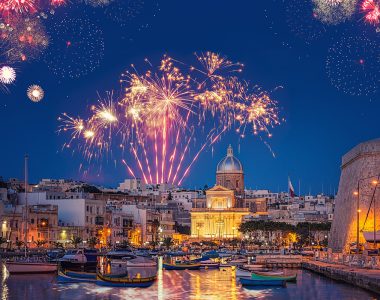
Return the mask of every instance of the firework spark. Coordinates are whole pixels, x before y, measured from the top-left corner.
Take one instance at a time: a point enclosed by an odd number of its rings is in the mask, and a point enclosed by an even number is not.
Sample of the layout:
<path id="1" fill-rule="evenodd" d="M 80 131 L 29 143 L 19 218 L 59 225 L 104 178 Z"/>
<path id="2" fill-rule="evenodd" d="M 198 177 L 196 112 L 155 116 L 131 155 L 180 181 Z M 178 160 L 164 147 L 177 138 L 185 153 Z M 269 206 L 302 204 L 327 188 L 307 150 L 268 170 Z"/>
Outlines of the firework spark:
<path id="1" fill-rule="evenodd" d="M 66 15 L 62 19 L 56 23 L 50 28 L 51 36 L 51 46 L 48 50 L 45 59 L 50 70 L 57 76 L 64 78 L 78 78 L 87 75 L 96 69 L 100 64 L 103 58 L 104 48 L 103 32 L 87 18 L 73 19 Z"/>
<path id="2" fill-rule="evenodd" d="M 365 14 L 364 18 L 367 23 L 374 25 L 378 25 L 380 22 L 380 2 L 373 0 L 364 0 L 361 5 L 361 11 Z"/>
<path id="3" fill-rule="evenodd" d="M 114 152 L 114 148 L 129 151 L 143 180 L 148 183 L 161 183 L 166 182 L 181 184 L 202 152 L 217 142 L 226 131 L 233 128 L 243 137 L 249 127 L 254 134 L 266 133 L 270 137 L 270 129 L 279 124 L 276 102 L 271 99 L 268 93 L 262 91 L 237 77 L 242 71 L 243 64 L 232 62 L 217 53 L 207 52 L 196 56 L 196 63 L 192 68 L 165 55 L 156 69 L 147 59 L 147 71 L 140 74 L 134 66 L 122 75 L 123 94 L 118 101 L 114 99 L 113 93 L 109 93 L 106 100 L 99 101 L 97 105 L 91 107 L 90 116 L 87 120 L 73 118 L 63 114 L 61 130 L 72 132 L 69 144 L 78 139 L 79 147 L 87 159 L 102 158 L 105 153 Z M 123 163 L 134 177 L 136 173 L 123 158 Z M 183 67 L 191 72 L 183 72 Z"/>
<path id="4" fill-rule="evenodd" d="M 375 41 L 363 36 L 358 36 L 354 37 L 344 37 L 333 44 L 333 46 L 329 49 L 326 64 L 326 70 L 331 83 L 338 89 L 348 94 L 356 96 L 363 95 L 370 95 L 375 93 L 379 89 L 380 75 L 380 68 L 379 59 L 380 47 L 377 41 Z"/>
<path id="5" fill-rule="evenodd" d="M 14 69 L 14 68 L 8 66 L 4 66 L 0 68 L 0 82 L 3 84 L 11 84 L 15 81 L 16 77 L 16 73 Z"/>
<path id="6" fill-rule="evenodd" d="M 27 93 L 27 95 L 30 100 L 34 102 L 38 102 L 42 100 L 44 97 L 44 92 L 42 88 L 38 85 L 32 85 L 28 88 Z"/>
<path id="7" fill-rule="evenodd" d="M 330 25 L 335 25 L 345 21 L 351 18 L 355 11 L 357 3 L 357 0 L 313 0 L 314 6 L 315 4 L 314 11 L 314 15 L 323 23 Z"/>

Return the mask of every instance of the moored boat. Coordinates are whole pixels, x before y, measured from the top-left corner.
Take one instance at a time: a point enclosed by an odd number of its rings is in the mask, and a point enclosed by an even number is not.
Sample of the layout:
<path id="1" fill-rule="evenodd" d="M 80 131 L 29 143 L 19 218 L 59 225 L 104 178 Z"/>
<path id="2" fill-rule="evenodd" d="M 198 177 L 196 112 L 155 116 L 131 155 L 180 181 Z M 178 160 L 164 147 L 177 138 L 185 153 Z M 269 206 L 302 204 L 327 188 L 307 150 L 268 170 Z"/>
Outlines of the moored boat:
<path id="1" fill-rule="evenodd" d="M 202 268 L 209 268 L 207 269 L 214 268 L 219 268 L 220 263 L 210 260 L 205 260 L 200 262 Z"/>
<path id="2" fill-rule="evenodd" d="M 296 281 L 297 279 L 297 275 L 285 276 L 275 276 L 261 275 L 253 273 L 252 272 L 251 279 L 272 280 L 284 280 L 289 282 L 290 281 Z"/>
<path id="3" fill-rule="evenodd" d="M 243 286 L 286 286 L 286 281 L 284 280 L 261 279 L 243 278 L 240 278 L 240 281 Z"/>
<path id="4" fill-rule="evenodd" d="M 58 266 L 57 268 L 57 264 L 52 263 L 38 262 L 31 262 L 26 261 L 22 262 L 5 262 L 5 265 L 7 269 L 10 274 L 33 274 L 52 273 L 57 272 Z"/>
<path id="5" fill-rule="evenodd" d="M 194 264 L 178 263 L 177 264 L 163 263 L 163 269 L 168 270 L 197 270 L 201 268 L 201 264 L 199 263 Z"/>
<path id="6" fill-rule="evenodd" d="M 79 278 L 96 279 L 96 271 L 95 273 L 89 272 L 79 272 L 68 270 L 64 271 L 66 272 L 61 272 L 70 277 Z"/>
<path id="7" fill-rule="evenodd" d="M 284 272 L 282 271 L 255 271 L 257 270 L 253 271 L 255 274 L 267 276 L 279 276 L 284 275 Z"/>
<path id="8" fill-rule="evenodd" d="M 240 268 L 236 268 L 236 277 L 246 277 L 250 278 L 252 274 L 252 271 Z"/>
<path id="9" fill-rule="evenodd" d="M 57 281 L 59 283 L 76 283 L 80 282 L 89 283 L 96 283 L 96 274 L 86 277 L 87 276 L 80 277 L 82 276 L 75 276 L 78 274 L 72 274 L 77 272 L 73 272 L 70 274 L 69 272 L 65 273 L 61 271 L 58 272 Z"/>
<path id="10" fill-rule="evenodd" d="M 143 278 L 135 277 L 137 278 L 120 277 L 122 278 L 116 277 L 112 277 L 98 273 L 97 274 L 96 284 L 103 286 L 114 287 L 148 287 L 152 285 L 156 279 L 156 276 L 147 277 Z"/>

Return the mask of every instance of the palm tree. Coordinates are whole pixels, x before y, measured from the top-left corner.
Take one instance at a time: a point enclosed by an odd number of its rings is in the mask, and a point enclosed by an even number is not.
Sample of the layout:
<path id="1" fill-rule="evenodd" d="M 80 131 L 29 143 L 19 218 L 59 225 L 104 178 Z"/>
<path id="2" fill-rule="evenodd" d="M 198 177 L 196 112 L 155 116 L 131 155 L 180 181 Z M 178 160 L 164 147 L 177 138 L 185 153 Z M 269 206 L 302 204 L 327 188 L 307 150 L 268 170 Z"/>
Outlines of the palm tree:
<path id="1" fill-rule="evenodd" d="M 38 248 L 39 248 L 46 244 L 48 242 L 44 240 L 37 240 L 33 242 L 36 246 Z"/>
<path id="2" fill-rule="evenodd" d="M 15 244 L 19 251 L 21 248 L 24 244 L 24 242 L 19 240 L 18 239 L 15 243 Z"/>
<path id="3" fill-rule="evenodd" d="M 90 237 L 87 241 L 89 245 L 90 248 L 95 248 L 95 246 L 99 243 L 99 239 L 96 237 Z"/>
<path id="4" fill-rule="evenodd" d="M 60 242 L 54 241 L 53 243 L 52 241 L 52 245 L 55 247 L 53 248 L 63 248 L 63 244 Z"/>
<path id="5" fill-rule="evenodd" d="M 70 240 L 70 242 L 73 246 L 74 244 L 74 248 L 77 248 L 77 245 L 81 243 L 82 243 L 83 239 L 82 238 L 77 236 L 73 236 Z"/>
<path id="6" fill-rule="evenodd" d="M 167 237 L 163 240 L 163 244 L 167 249 L 168 251 L 172 245 L 174 245 L 173 239 L 171 237 Z"/>
<path id="7" fill-rule="evenodd" d="M 158 241 L 153 240 L 149 242 L 149 244 L 152 248 L 153 246 L 153 249 L 156 249 L 156 246 L 159 244 Z"/>

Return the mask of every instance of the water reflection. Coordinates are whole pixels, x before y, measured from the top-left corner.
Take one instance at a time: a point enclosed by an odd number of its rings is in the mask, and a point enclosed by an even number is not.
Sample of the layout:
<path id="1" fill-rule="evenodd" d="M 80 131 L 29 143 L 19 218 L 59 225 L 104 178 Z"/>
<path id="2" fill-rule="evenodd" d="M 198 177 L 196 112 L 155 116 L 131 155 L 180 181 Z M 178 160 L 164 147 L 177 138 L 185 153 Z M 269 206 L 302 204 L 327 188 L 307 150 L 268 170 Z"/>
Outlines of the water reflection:
<path id="1" fill-rule="evenodd" d="M 135 300 L 146 299 L 170 300 L 183 299 L 221 299 L 225 300 L 252 299 L 359 299 L 375 298 L 373 295 L 361 289 L 331 280 L 306 271 L 299 270 L 297 283 L 289 283 L 286 288 L 252 289 L 243 288 L 235 277 L 235 272 L 229 268 L 212 270 L 176 271 L 158 269 L 156 283 L 147 289 L 131 288 L 115 288 L 101 287 L 94 284 L 57 284 L 54 275 L 15 275 L 8 277 L 7 272 L 2 271 L 1 290 L 1 299 L 67 299 L 71 300 L 82 299 L 108 300 L 113 299 L 131 299 Z M 128 268 L 131 275 L 139 271 L 143 277 L 153 270 L 140 270 Z"/>

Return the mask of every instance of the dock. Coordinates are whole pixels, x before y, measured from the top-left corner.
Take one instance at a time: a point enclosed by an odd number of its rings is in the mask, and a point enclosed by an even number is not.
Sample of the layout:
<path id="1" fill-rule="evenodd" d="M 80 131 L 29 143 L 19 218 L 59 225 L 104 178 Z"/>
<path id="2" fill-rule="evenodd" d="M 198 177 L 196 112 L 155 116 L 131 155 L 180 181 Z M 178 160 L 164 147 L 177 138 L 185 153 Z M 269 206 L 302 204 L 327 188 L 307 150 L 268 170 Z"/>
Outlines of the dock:
<path id="1" fill-rule="evenodd" d="M 335 280 L 341 281 L 363 288 L 376 293 L 380 294 L 380 269 L 367 269 L 349 266 L 341 264 L 330 263 L 318 261 L 313 261 L 311 260 L 302 262 L 302 267 L 325 276 L 331 278 Z"/>

